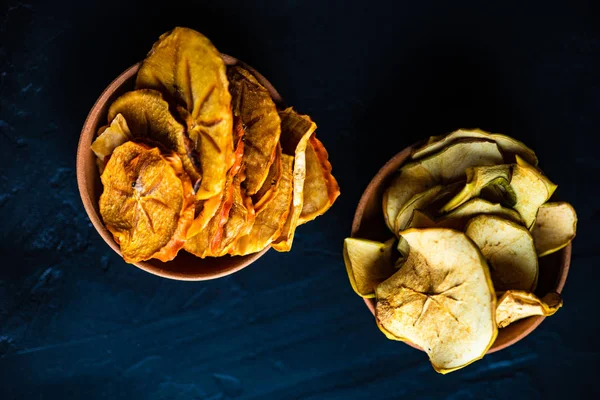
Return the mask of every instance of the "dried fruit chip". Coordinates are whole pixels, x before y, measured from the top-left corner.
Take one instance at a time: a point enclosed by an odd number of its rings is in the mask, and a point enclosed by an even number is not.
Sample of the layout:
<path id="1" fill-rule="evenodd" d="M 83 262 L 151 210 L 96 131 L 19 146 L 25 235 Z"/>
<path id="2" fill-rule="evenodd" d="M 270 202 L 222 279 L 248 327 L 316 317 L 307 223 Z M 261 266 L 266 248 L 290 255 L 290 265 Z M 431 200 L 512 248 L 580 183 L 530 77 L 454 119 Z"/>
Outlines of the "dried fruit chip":
<path id="1" fill-rule="evenodd" d="M 105 165 L 105 161 L 113 152 L 117 147 L 132 139 L 132 136 L 126 121 L 120 113 L 111 120 L 112 121 L 108 127 L 103 127 L 98 137 L 94 141 L 91 146 L 92 151 L 94 152 L 100 162 L 97 164 L 101 167 L 99 172 L 102 174 Z"/>
<path id="2" fill-rule="evenodd" d="M 267 206 L 273 199 L 277 191 L 282 175 L 282 167 L 281 160 L 282 150 L 280 145 L 278 144 L 276 148 L 274 159 L 269 169 L 267 178 L 258 192 L 252 197 L 254 202 L 254 208 L 257 213 Z"/>
<path id="3" fill-rule="evenodd" d="M 414 211 L 425 208 L 437 197 L 441 190 L 445 187 L 441 185 L 437 185 L 413 196 L 401 209 L 396 219 L 394 230 L 396 233 L 407 228 L 411 220 Z"/>
<path id="4" fill-rule="evenodd" d="M 496 299 L 488 268 L 478 248 L 462 233 L 446 229 L 410 229 L 401 233 L 410 246 L 410 252 L 403 266 L 392 276 L 377 287 L 376 319 L 379 327 L 391 339 L 407 341 L 421 347 L 428 355 L 435 370 L 441 373 L 447 373 L 463 367 L 480 358 L 485 354 L 496 338 L 497 330 L 495 319 Z"/>
<path id="5" fill-rule="evenodd" d="M 222 191 L 225 183 L 227 172 L 233 163 L 233 151 L 231 97 L 229 92 L 225 65 L 219 52 L 205 36 L 191 29 L 179 27 L 162 35 L 152 48 L 137 74 L 136 88 L 154 89 L 162 92 L 168 100 L 176 103 L 182 117 L 186 122 L 189 136 L 198 155 L 201 168 L 202 180 L 195 197 L 199 200 L 209 199 Z"/>
<path id="6" fill-rule="evenodd" d="M 421 159 L 441 150 L 445 147 L 458 140 L 463 139 L 484 139 L 491 140 L 497 143 L 501 151 L 504 156 L 505 162 L 510 163 L 515 161 L 515 156 L 518 155 L 537 167 L 538 161 L 535 153 L 521 142 L 508 136 L 500 134 L 493 134 L 479 129 L 469 130 L 461 129 L 446 135 L 430 137 L 426 145 L 413 151 L 412 156 L 413 159 Z"/>
<path id="7" fill-rule="evenodd" d="M 241 119 L 245 130 L 245 136 L 244 140 L 247 145 L 244 156 L 247 173 L 247 178 L 244 185 L 249 195 L 257 193 L 265 181 L 271 164 L 274 159 L 274 155 L 281 132 L 281 121 L 275 105 L 268 90 L 260 84 L 250 72 L 238 66 L 229 67 L 227 74 L 230 82 L 229 87 L 232 97 L 233 114 Z"/>
<path id="8" fill-rule="evenodd" d="M 513 165 L 511 185 L 516 195 L 516 203 L 514 207 L 519 213 L 526 227 L 531 228 L 535 222 L 535 220 L 539 207 L 549 199 L 555 190 L 557 186 L 551 182 L 535 168 L 519 157 L 517 155 L 517 164 Z"/>
<path id="9" fill-rule="evenodd" d="M 447 184 L 461 179 L 465 174 L 465 169 L 474 166 L 494 165 L 502 162 L 502 156 L 495 142 L 473 139 L 471 140 L 460 140 L 453 143 L 438 153 L 406 165 L 400 169 L 398 176 L 394 179 L 384 194 L 383 201 L 384 216 L 389 229 L 394 231 L 394 223 L 400 211 L 413 196 L 439 184 Z"/>
<path id="10" fill-rule="evenodd" d="M 233 166 L 229 170 L 225 186 L 222 193 L 221 191 L 219 204 L 216 211 L 213 216 L 205 227 L 199 230 L 199 222 L 206 218 L 206 214 L 201 213 L 199 217 L 195 219 L 190 230 L 198 231 L 193 234 L 188 232 L 188 238 L 184 247 L 185 250 L 201 258 L 209 256 L 218 256 L 222 251 L 222 242 L 224 226 L 227 222 L 232 207 L 234 202 L 234 194 L 235 190 L 234 181 L 238 175 L 242 167 L 242 157 L 245 146 L 241 135 L 236 136 L 235 159 Z"/>
<path id="11" fill-rule="evenodd" d="M 507 164 L 501 164 L 503 165 L 483 166 L 467 168 L 465 172 L 467 178 L 466 183 L 462 190 L 443 206 L 440 211 L 445 213 L 450 211 L 473 198 L 479 197 L 482 190 L 489 186 L 499 185 L 509 192 L 513 198 L 516 197 L 510 188 L 511 170 L 511 166 Z"/>
<path id="12" fill-rule="evenodd" d="M 499 328 L 503 328 L 516 321 L 525 318 L 536 315 L 549 316 L 553 315 L 563 304 L 562 299 L 558 293 L 550 293 L 540 299 L 532 293 L 526 291 L 514 290 L 507 290 L 501 297 L 498 302 L 496 313 L 496 320 Z"/>
<path id="13" fill-rule="evenodd" d="M 273 199 L 266 207 L 256 214 L 254 224 L 249 234 L 241 237 L 237 238 L 229 253 L 233 255 L 244 255 L 254 253 L 260 251 L 266 247 L 281 234 L 284 225 L 291 207 L 293 184 L 293 157 L 284 154 L 282 157 L 282 174 L 280 183 Z"/>
<path id="14" fill-rule="evenodd" d="M 299 220 L 299 224 L 303 224 L 312 220 L 325 213 L 333 205 L 340 193 L 339 185 L 331 172 L 332 168 L 331 164 L 328 159 L 328 154 L 323 144 L 314 136 L 312 136 L 306 149 L 306 174 L 303 192 L 304 196 L 303 201 L 303 208 Z"/>
<path id="15" fill-rule="evenodd" d="M 573 240 L 576 234 L 577 218 L 575 210 L 569 203 L 563 202 L 553 202 L 544 204 L 538 210 L 536 221 L 532 229 L 532 234 L 536 250 L 539 257 L 551 254 L 563 248 Z"/>
<path id="16" fill-rule="evenodd" d="M 272 246 L 276 251 L 290 251 L 298 221 L 303 208 L 303 190 L 306 173 L 306 165 L 305 152 L 309 139 L 316 129 L 316 125 L 308 116 L 299 114 L 290 107 L 280 112 L 281 122 L 281 144 L 283 153 L 294 156 L 293 177 L 293 188 L 292 205 L 280 237 L 273 241 Z"/>
<path id="17" fill-rule="evenodd" d="M 383 243 L 364 239 L 350 238 L 346 238 L 344 242 L 344 260 L 351 285 L 355 292 L 360 296 L 366 298 L 370 298 L 375 297 L 375 288 L 382 282 L 389 278 L 395 271 L 393 259 L 393 248 L 395 241 L 395 237 Z"/>
<path id="18" fill-rule="evenodd" d="M 160 92 L 149 89 L 141 89 L 125 93 L 114 101 L 109 109 L 108 115 L 109 121 L 121 113 L 127 122 L 133 137 L 142 139 L 146 139 L 163 146 L 167 150 L 176 152 L 182 161 L 184 169 L 192 181 L 193 187 L 201 179 L 200 167 L 191 155 L 192 150 L 190 141 L 185 132 L 185 127 L 174 118 L 169 109 L 169 105 Z"/>
<path id="19" fill-rule="evenodd" d="M 506 208 L 496 203 L 492 203 L 480 198 L 475 198 L 468 201 L 447 214 L 435 219 L 433 226 L 438 227 L 449 228 L 463 231 L 466 225 L 470 219 L 478 215 L 493 215 L 498 216 L 519 224 L 522 222 L 518 213 L 512 209 Z M 410 227 L 418 227 L 417 225 L 428 224 L 421 215 L 416 218 L 413 217 L 414 223 L 418 224 L 413 226 L 411 221 Z"/>
<path id="20" fill-rule="evenodd" d="M 526 228 L 500 217 L 491 215 L 482 215 L 472 219 L 466 226 L 465 234 L 475 242 L 486 259 L 490 268 L 494 286 L 497 291 L 512 290 L 526 290 L 533 291 L 537 283 L 538 273 L 538 260 L 531 234 Z"/>
<path id="21" fill-rule="evenodd" d="M 113 235 L 120 248 L 125 261 L 131 263 L 156 258 L 162 261 L 168 261 L 174 258 L 179 250 L 183 247 L 186 232 L 193 218 L 194 210 L 194 195 L 190 180 L 183 170 L 179 157 L 175 154 L 165 157 L 161 156 L 159 149 L 132 142 L 127 142 L 115 149 L 101 177 L 104 189 L 100 199 L 100 212 L 107 228 Z"/>

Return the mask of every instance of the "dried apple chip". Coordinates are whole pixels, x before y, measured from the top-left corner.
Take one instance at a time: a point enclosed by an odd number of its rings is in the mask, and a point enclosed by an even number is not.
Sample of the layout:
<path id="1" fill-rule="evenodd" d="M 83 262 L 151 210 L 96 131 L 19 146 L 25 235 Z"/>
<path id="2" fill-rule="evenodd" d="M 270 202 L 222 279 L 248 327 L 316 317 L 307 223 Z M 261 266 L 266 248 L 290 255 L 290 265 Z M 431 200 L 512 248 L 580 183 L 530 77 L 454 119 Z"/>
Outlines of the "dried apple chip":
<path id="1" fill-rule="evenodd" d="M 185 132 L 185 127 L 174 118 L 169 109 L 169 105 L 160 92 L 148 88 L 128 92 L 116 99 L 109 108 L 108 117 L 110 121 L 120 113 L 127 122 L 133 137 L 142 139 L 146 139 L 163 146 L 168 150 L 176 152 L 182 161 L 184 169 L 192 181 L 193 187 L 201 178 L 200 167 L 191 155 L 192 149 L 191 143 Z"/>
<path id="2" fill-rule="evenodd" d="M 328 159 L 328 154 L 323 144 L 313 135 L 309 140 L 309 144 L 306 149 L 305 155 L 306 159 L 306 170 L 305 181 L 303 191 L 303 206 L 299 221 L 299 225 L 310 221 L 325 213 L 333 205 L 340 193 L 340 189 L 338 184 L 332 173 L 332 166 Z"/>
<path id="3" fill-rule="evenodd" d="M 447 373 L 463 367 L 483 357 L 496 338 L 497 330 L 495 319 L 496 299 L 487 264 L 476 245 L 462 233 L 447 229 L 410 229 L 401 233 L 410 247 L 410 252 L 403 266 L 394 275 L 376 287 L 377 304 L 375 313 L 377 324 L 389 339 L 408 341 L 420 347 L 427 353 L 435 370 L 441 373 Z"/>
<path id="4" fill-rule="evenodd" d="M 219 52 L 205 36 L 191 29 L 178 27 L 162 35 L 154 45 L 138 71 L 135 88 L 158 90 L 166 96 L 168 101 L 176 103 L 182 117 L 186 122 L 189 136 L 198 155 L 201 168 L 202 179 L 195 197 L 199 200 L 209 199 L 222 191 L 225 183 L 227 172 L 233 163 L 233 153 L 231 96 L 229 92 L 225 65 Z"/>
<path id="5" fill-rule="evenodd" d="M 394 225 L 399 212 L 413 196 L 439 184 L 451 183 L 464 177 L 466 168 L 477 166 L 495 165 L 503 162 L 502 156 L 495 142 L 478 139 L 469 139 L 455 141 L 438 153 L 403 166 L 384 194 L 383 201 L 384 217 L 389 228 L 394 232 Z"/>
<path id="6" fill-rule="evenodd" d="M 539 207 L 549 199 L 558 187 L 553 183 L 534 167 L 518 156 L 517 157 L 517 163 L 513 165 L 511 186 L 516 195 L 516 203 L 514 207 L 519 213 L 526 227 L 531 228 L 535 222 Z"/>
<path id="7" fill-rule="evenodd" d="M 293 177 L 293 188 L 292 205 L 280 237 L 273 241 L 272 246 L 276 251 L 290 251 L 298 221 L 303 208 L 303 190 L 306 173 L 306 161 L 305 154 L 309 139 L 316 129 L 316 124 L 311 120 L 309 116 L 299 114 L 290 107 L 280 112 L 281 124 L 281 144 L 283 153 L 294 156 Z"/>
<path id="8" fill-rule="evenodd" d="M 247 178 L 244 185 L 249 195 L 253 195 L 259 191 L 267 177 L 281 133 L 281 121 L 275 105 L 268 90 L 260 84 L 250 72 L 239 66 L 228 67 L 229 89 L 232 96 L 233 115 L 241 119 L 245 132 L 244 140 L 247 145 L 244 156 Z"/>
<path id="9" fill-rule="evenodd" d="M 509 193 L 512 198 L 516 197 L 510 186 L 511 174 L 511 166 L 507 164 L 490 166 L 483 166 L 467 168 L 465 172 L 467 178 L 466 183 L 460 192 L 455 195 L 450 201 L 441 208 L 441 212 L 448 212 L 463 204 L 473 198 L 479 197 L 482 190 L 489 186 L 500 185 Z"/>
<path id="10" fill-rule="evenodd" d="M 395 222 L 394 231 L 398 232 L 407 228 L 415 210 L 419 210 L 429 206 L 432 201 L 437 197 L 441 190 L 445 187 L 441 185 L 437 185 L 413 196 L 402 208 L 398 214 Z"/>
<path id="11" fill-rule="evenodd" d="M 107 228 L 113 235 L 120 248 L 125 262 L 133 263 L 154 258 L 164 261 L 172 260 L 184 244 L 185 236 L 194 215 L 194 200 L 193 189 L 189 178 L 182 168 L 181 159 L 175 154 L 163 157 L 158 149 L 129 141 L 115 149 L 101 177 L 104 189 L 100 199 L 100 213 Z"/>
<path id="12" fill-rule="evenodd" d="M 537 158 L 534 152 L 523 143 L 511 137 L 504 135 L 491 133 L 478 129 L 468 130 L 462 128 L 447 135 L 429 137 L 427 144 L 418 149 L 412 151 L 412 159 L 420 159 L 426 157 L 435 153 L 454 142 L 461 139 L 483 139 L 495 141 L 504 156 L 504 161 L 510 163 L 515 161 L 515 156 L 518 155 L 534 166 L 537 166 L 538 162 Z"/>
<path id="13" fill-rule="evenodd" d="M 539 258 L 553 253 L 563 248 L 573 240 L 576 234 L 577 218 L 575 210 L 569 203 L 563 202 L 550 202 L 542 205 L 538 211 L 536 220 L 531 232 L 533 237 L 536 250 Z"/>
<path id="14" fill-rule="evenodd" d="M 494 286 L 497 291 L 512 290 L 524 290 L 533 291 L 537 284 L 539 270 L 537 257 L 532 236 L 526 228 L 500 217 L 491 215 L 481 215 L 474 218 L 467 224 L 465 234 L 475 242 L 488 262 L 490 269 Z"/>
<path id="15" fill-rule="evenodd" d="M 132 139 L 132 135 L 125 119 L 122 114 L 117 114 L 111 120 L 110 125 L 102 128 L 98 136 L 91 145 L 91 148 L 99 160 L 100 174 L 102 174 L 107 159 L 117 147 Z"/>
<path id="16" fill-rule="evenodd" d="M 292 200 L 293 180 L 293 157 L 283 154 L 282 157 L 282 176 L 273 200 L 266 207 L 256 214 L 255 220 L 251 230 L 247 235 L 237 238 L 234 245 L 231 248 L 229 254 L 234 255 L 246 255 L 260 251 L 272 243 L 281 233 L 289 212 Z"/>
<path id="17" fill-rule="evenodd" d="M 536 315 L 547 316 L 553 315 L 563 304 L 561 296 L 557 293 L 552 292 L 540 299 L 532 293 L 526 291 L 516 290 L 507 290 L 498 301 L 498 305 L 496 311 L 496 320 L 499 328 L 503 328 L 516 321 L 525 318 Z"/>
<path id="18" fill-rule="evenodd" d="M 480 215 L 492 215 L 504 218 L 518 224 L 522 222 L 519 214 L 515 211 L 509 208 L 504 207 L 497 203 L 492 203 L 480 198 L 473 198 L 455 209 L 449 213 L 442 216 L 435 220 L 435 226 L 449 228 L 463 231 L 471 218 Z"/>
<path id="19" fill-rule="evenodd" d="M 382 282 L 389 278 L 395 271 L 394 263 L 392 258 L 393 254 L 393 245 L 397 239 L 393 238 L 383 243 L 364 239 L 350 238 L 346 238 L 344 242 L 344 248 L 343 252 L 344 260 L 351 285 L 355 292 L 360 296 L 366 298 L 371 298 L 375 297 L 375 288 Z"/>

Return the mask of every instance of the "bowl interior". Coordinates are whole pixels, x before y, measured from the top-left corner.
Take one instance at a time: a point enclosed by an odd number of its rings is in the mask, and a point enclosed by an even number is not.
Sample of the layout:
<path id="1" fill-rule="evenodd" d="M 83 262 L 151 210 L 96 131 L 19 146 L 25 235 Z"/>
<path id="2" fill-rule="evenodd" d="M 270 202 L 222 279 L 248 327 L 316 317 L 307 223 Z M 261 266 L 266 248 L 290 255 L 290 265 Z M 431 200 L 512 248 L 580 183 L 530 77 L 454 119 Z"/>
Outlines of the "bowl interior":
<path id="1" fill-rule="evenodd" d="M 99 211 L 99 199 L 102 192 L 102 186 L 95 160 L 95 156 L 90 147 L 98 129 L 107 123 L 108 108 L 116 98 L 128 91 L 133 90 L 136 75 L 141 63 L 137 63 L 125 71 L 110 84 L 101 95 L 91 110 L 84 124 L 78 145 L 76 166 L 79 191 L 86 211 L 90 220 L 98 232 L 111 248 L 120 255 L 120 251 L 111 234 L 103 224 Z M 174 260 L 167 262 L 156 260 L 134 263 L 137 267 L 156 275 L 167 278 L 181 280 L 205 280 L 218 278 L 236 272 L 250 264 L 263 255 L 270 248 L 268 247 L 260 252 L 244 256 L 229 256 L 200 259 L 182 250 L 178 254 Z M 280 96 L 273 86 L 260 74 L 249 66 L 228 55 L 221 55 L 227 65 L 233 65 L 240 64 L 253 73 L 259 82 L 268 89 L 273 99 L 278 106 L 282 106 L 283 102 Z"/>
<path id="2" fill-rule="evenodd" d="M 363 194 L 356 211 L 352 227 L 351 236 L 379 241 L 385 241 L 393 235 L 386 226 L 383 215 L 382 206 L 383 194 L 394 174 L 410 156 L 411 152 L 418 144 L 416 144 L 403 150 L 386 163 L 372 180 Z M 542 296 L 551 291 L 561 293 L 568 273 L 571 256 L 571 243 L 567 247 L 555 253 L 539 259 L 539 278 L 535 295 Z M 502 349 L 516 342 L 529 334 L 543 321 L 544 317 L 540 316 L 534 316 L 516 322 L 500 330 L 495 342 L 489 350 L 488 354 Z M 367 306 L 374 315 L 375 309 L 375 299 L 364 299 Z"/>

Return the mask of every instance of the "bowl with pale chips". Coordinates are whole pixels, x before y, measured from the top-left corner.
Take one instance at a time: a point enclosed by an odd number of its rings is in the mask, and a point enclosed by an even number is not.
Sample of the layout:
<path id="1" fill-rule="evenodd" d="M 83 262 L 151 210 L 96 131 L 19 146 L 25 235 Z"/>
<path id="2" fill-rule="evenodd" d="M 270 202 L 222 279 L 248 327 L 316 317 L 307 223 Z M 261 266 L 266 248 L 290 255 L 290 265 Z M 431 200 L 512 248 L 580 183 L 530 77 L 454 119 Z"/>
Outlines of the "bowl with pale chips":
<path id="1" fill-rule="evenodd" d="M 345 240 L 343 253 L 350 284 L 375 317 L 376 325 L 388 339 L 401 341 L 427 353 L 434 369 L 441 373 L 448 373 L 464 367 L 488 354 L 505 348 L 524 338 L 563 305 L 561 294 L 569 270 L 572 240 L 575 236 L 577 217 L 571 204 L 556 200 L 556 186 L 541 172 L 535 152 L 509 136 L 482 131 L 461 129 L 446 135 L 432 137 L 403 150 L 386 163 L 368 185 L 357 207 L 350 237 Z"/>
<path id="2" fill-rule="evenodd" d="M 271 248 L 282 252 L 291 251 L 296 228 L 325 213 L 340 194 L 324 145 L 316 136 L 316 125 L 310 117 L 284 105 L 282 98 L 267 79 L 251 67 L 233 57 L 220 53 L 207 38 L 195 30 L 179 27 L 162 35 L 154 44 L 144 60 L 127 69 L 108 86 L 91 109 L 82 129 L 77 152 L 77 179 L 82 201 L 92 224 L 107 244 L 127 262 L 158 276 L 180 280 L 201 280 L 214 279 L 236 272 L 254 262 Z"/>

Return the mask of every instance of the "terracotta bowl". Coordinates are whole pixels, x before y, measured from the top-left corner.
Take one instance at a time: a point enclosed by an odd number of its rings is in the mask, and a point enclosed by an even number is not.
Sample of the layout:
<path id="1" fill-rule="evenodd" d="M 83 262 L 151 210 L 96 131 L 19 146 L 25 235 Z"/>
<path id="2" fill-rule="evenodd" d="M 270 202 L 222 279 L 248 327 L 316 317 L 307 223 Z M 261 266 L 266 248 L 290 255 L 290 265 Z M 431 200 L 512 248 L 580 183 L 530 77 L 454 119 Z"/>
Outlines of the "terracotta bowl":
<path id="1" fill-rule="evenodd" d="M 136 75 L 141 63 L 137 63 L 126 70 L 111 83 L 100 96 L 89 113 L 82 129 L 77 151 L 77 158 L 76 165 L 78 186 L 82 201 L 89 218 L 95 228 L 108 245 L 117 253 L 121 255 L 119 248 L 111 234 L 103 224 L 99 211 L 99 198 L 102 192 L 102 186 L 99 173 L 95 161 L 95 156 L 90 147 L 100 126 L 107 124 L 107 114 L 110 104 L 118 97 L 129 90 L 133 90 Z M 133 264 L 141 269 L 150 273 L 163 277 L 178 280 L 199 281 L 219 278 L 236 272 L 251 264 L 263 255 L 270 248 L 268 247 L 260 252 L 245 256 L 229 256 L 201 259 L 181 250 L 173 261 L 162 262 L 158 260 L 151 260 Z M 223 59 L 227 65 L 241 65 L 252 72 L 260 83 L 267 88 L 276 104 L 282 105 L 282 98 L 273 86 L 260 74 L 252 68 L 240 61 L 230 56 L 222 54 Z"/>
<path id="2" fill-rule="evenodd" d="M 382 241 L 389 239 L 392 235 L 385 223 L 382 208 L 382 202 L 383 194 L 393 175 L 410 156 L 412 149 L 421 144 L 417 143 L 405 149 L 396 155 L 384 165 L 371 181 L 364 192 L 356 210 L 353 222 L 351 236 L 354 237 Z M 551 291 L 561 293 L 565 283 L 569 269 L 571 257 L 571 243 L 562 250 L 551 255 L 540 258 L 540 268 L 538 284 L 535 294 L 542 296 Z M 492 353 L 503 349 L 517 342 L 529 334 L 542 323 L 545 317 L 541 316 L 534 316 L 513 323 L 506 328 L 500 329 L 496 340 L 487 353 Z M 375 299 L 363 299 L 371 312 L 375 314 Z"/>

